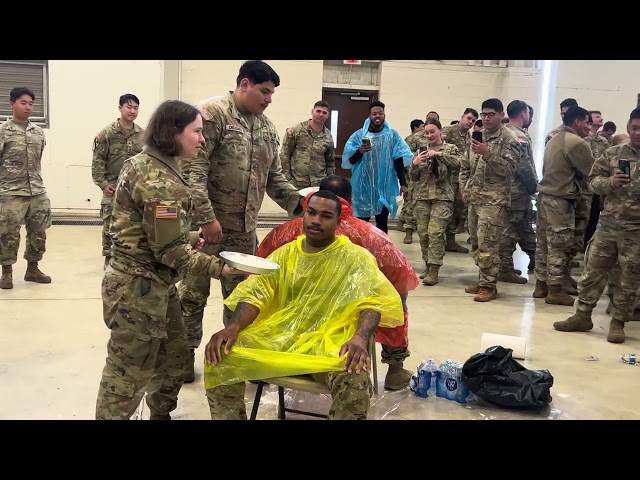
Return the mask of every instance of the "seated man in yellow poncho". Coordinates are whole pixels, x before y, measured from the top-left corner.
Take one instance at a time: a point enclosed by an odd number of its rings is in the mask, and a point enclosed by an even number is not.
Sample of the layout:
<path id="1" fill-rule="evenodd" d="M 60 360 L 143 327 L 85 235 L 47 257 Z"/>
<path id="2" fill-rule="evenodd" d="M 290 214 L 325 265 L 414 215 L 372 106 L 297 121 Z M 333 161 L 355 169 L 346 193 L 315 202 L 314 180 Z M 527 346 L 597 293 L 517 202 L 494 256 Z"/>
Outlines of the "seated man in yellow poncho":
<path id="1" fill-rule="evenodd" d="M 332 402 L 329 419 L 366 419 L 370 404 L 370 358 L 366 347 L 379 325 L 392 328 L 404 323 L 404 315 L 400 297 L 394 287 L 380 271 L 374 258 L 368 251 L 354 244 L 345 236 L 335 236 L 340 219 L 341 202 L 334 193 L 322 190 L 315 193 L 309 200 L 303 219 L 304 235 L 274 251 L 268 259 L 280 265 L 280 269 L 267 274 L 251 276 L 240 284 L 224 302 L 233 312 L 230 324 L 212 336 L 205 349 L 205 386 L 212 419 L 247 419 L 244 397 L 245 381 L 281 376 L 312 374 L 314 379 L 327 385 L 331 392 Z"/>

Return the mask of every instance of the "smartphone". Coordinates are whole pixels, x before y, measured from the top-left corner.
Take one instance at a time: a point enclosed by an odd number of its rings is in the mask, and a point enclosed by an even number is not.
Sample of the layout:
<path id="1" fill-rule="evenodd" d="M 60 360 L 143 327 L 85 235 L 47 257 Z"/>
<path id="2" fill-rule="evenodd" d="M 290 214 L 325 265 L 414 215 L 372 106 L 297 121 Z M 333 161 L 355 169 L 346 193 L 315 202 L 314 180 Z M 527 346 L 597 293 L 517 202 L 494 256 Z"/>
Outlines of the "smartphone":
<path id="1" fill-rule="evenodd" d="M 429 147 L 427 146 L 422 146 L 420 147 L 419 148 L 419 153 L 421 153 L 429 150 Z"/>
<path id="2" fill-rule="evenodd" d="M 472 138 L 478 142 L 482 143 L 483 141 L 483 137 L 482 132 L 478 131 L 473 131 L 472 134 Z"/>
<path id="3" fill-rule="evenodd" d="M 630 178 L 630 161 L 626 159 L 620 159 L 619 162 L 619 169 Z"/>
<path id="4" fill-rule="evenodd" d="M 371 142 L 369 138 L 363 138 L 362 140 L 362 144 L 367 146 L 371 146 Z"/>

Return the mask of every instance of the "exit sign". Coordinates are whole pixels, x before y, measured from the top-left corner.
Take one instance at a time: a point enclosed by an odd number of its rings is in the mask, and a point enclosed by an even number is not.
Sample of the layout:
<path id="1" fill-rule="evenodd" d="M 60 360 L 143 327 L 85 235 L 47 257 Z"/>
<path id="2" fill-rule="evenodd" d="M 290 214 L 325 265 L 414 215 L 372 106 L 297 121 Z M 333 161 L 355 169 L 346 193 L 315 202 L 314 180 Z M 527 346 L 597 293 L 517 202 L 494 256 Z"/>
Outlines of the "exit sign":
<path id="1" fill-rule="evenodd" d="M 344 65 L 345 64 L 352 65 L 361 65 L 362 61 L 363 60 L 343 60 Z"/>

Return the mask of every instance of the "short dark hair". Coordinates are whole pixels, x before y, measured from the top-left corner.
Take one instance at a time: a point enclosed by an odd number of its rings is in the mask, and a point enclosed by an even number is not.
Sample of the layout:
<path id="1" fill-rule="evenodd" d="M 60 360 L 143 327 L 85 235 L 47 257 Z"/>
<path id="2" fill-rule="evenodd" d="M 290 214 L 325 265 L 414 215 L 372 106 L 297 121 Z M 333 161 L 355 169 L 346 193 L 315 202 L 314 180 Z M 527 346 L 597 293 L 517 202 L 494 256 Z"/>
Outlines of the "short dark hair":
<path id="1" fill-rule="evenodd" d="M 640 119 L 640 107 L 638 107 L 631 111 L 629 121 L 636 119 Z"/>
<path id="2" fill-rule="evenodd" d="M 519 100 L 514 100 L 508 104 L 507 109 L 507 114 L 510 119 L 514 119 L 519 115 L 528 110 L 528 106 L 525 101 Z"/>
<path id="3" fill-rule="evenodd" d="M 413 132 L 415 128 L 421 126 L 419 125 L 423 125 L 425 122 L 420 119 L 415 119 L 411 121 L 410 126 L 411 132 Z"/>
<path id="4" fill-rule="evenodd" d="M 121 96 L 120 95 L 119 102 L 119 106 L 123 107 L 122 106 L 129 101 L 135 102 L 139 107 L 140 103 L 140 102 L 137 96 L 133 94 L 128 93 Z"/>
<path id="5" fill-rule="evenodd" d="M 491 98 L 484 101 L 481 106 L 481 109 L 493 109 L 498 113 L 500 113 L 504 111 L 503 103 L 499 99 L 495 98 Z"/>
<path id="6" fill-rule="evenodd" d="M 581 107 L 577 106 L 573 106 L 568 109 L 565 114 L 563 119 L 563 123 L 565 126 L 569 126 L 575 122 L 579 118 L 589 117 L 589 112 L 585 109 Z"/>
<path id="7" fill-rule="evenodd" d="M 436 115 L 439 120 L 439 116 L 438 112 L 434 111 L 429 111 L 431 112 L 428 112 L 426 116 L 428 117 L 428 115 L 432 113 L 436 114 Z"/>
<path id="8" fill-rule="evenodd" d="M 350 203 L 352 199 L 352 186 L 349 179 L 338 175 L 327 175 L 319 184 L 320 191 L 329 191 L 342 198 Z"/>
<path id="9" fill-rule="evenodd" d="M 180 154 L 180 146 L 175 140 L 176 135 L 183 132 L 184 128 L 195 120 L 200 113 L 194 106 L 178 100 L 167 100 L 159 105 L 152 115 L 149 121 L 144 134 L 144 144 L 157 149 L 166 156 L 176 156 Z"/>
<path id="10" fill-rule="evenodd" d="M 483 121 L 480 119 L 476 121 L 474 126 L 478 126 L 476 127 L 481 128 L 483 127 Z"/>
<path id="11" fill-rule="evenodd" d="M 309 198 L 309 202 L 314 197 L 318 197 L 333 200 L 336 204 L 336 212 L 339 218 L 340 217 L 341 211 L 341 204 L 340 200 L 337 195 L 330 191 L 326 190 L 319 190 L 311 195 Z"/>
<path id="12" fill-rule="evenodd" d="M 560 104 L 560 108 L 573 107 L 577 107 L 579 106 L 577 101 L 573 98 L 565 98 Z"/>
<path id="13" fill-rule="evenodd" d="M 589 113 L 589 115 L 591 115 L 595 113 L 596 114 L 602 115 L 602 112 L 598 110 L 590 110 Z"/>
<path id="14" fill-rule="evenodd" d="M 372 108 L 377 107 L 381 107 L 384 111 L 385 109 L 385 104 L 382 102 L 378 100 L 375 100 L 374 102 L 373 100 L 369 106 L 369 110 L 370 112 Z"/>
<path id="15" fill-rule="evenodd" d="M 34 102 L 36 98 L 32 90 L 26 87 L 14 87 L 10 92 L 10 93 L 9 97 L 11 102 L 14 102 L 18 100 L 21 96 L 26 95 L 30 96 Z"/>
<path id="16" fill-rule="evenodd" d="M 469 107 L 464 110 L 463 115 L 470 113 L 477 119 L 479 118 L 479 114 L 477 110 Z"/>
<path id="17" fill-rule="evenodd" d="M 603 131 L 611 131 L 615 132 L 617 129 L 616 125 L 615 123 L 611 121 L 608 121 L 604 123 L 603 127 Z"/>
<path id="18" fill-rule="evenodd" d="M 510 122 L 510 118 L 508 116 L 504 118 L 501 121 L 502 124 L 508 124 Z"/>
<path id="19" fill-rule="evenodd" d="M 236 81 L 236 86 L 240 85 L 242 79 L 247 78 L 251 84 L 261 84 L 270 81 L 277 87 L 280 85 L 280 78 L 273 68 L 266 63 L 260 60 L 250 60 L 243 63 L 240 68 Z"/>
<path id="20" fill-rule="evenodd" d="M 527 106 L 529 110 L 530 117 L 533 117 L 534 115 L 534 110 L 532 106 L 528 104 Z"/>
<path id="21" fill-rule="evenodd" d="M 459 120 L 454 120 L 450 122 L 450 125 L 455 125 L 459 123 Z"/>
<path id="22" fill-rule="evenodd" d="M 327 102 L 323 100 L 320 100 L 315 103 L 313 107 L 314 109 L 317 107 L 324 107 L 328 109 L 329 110 L 331 110 L 330 104 Z"/>
<path id="23" fill-rule="evenodd" d="M 441 130 L 442 128 L 441 122 L 438 119 L 434 118 L 431 117 L 426 120 L 425 125 L 434 125 L 439 129 Z"/>

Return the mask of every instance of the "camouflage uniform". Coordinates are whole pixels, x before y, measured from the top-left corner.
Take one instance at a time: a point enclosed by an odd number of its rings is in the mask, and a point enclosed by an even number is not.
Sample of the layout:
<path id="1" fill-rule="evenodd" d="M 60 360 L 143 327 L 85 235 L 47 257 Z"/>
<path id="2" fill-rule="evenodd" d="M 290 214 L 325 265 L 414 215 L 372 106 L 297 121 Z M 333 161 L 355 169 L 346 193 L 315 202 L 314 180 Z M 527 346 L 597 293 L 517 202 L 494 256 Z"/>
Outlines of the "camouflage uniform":
<path id="1" fill-rule="evenodd" d="M 211 254 L 226 250 L 254 255 L 257 241 L 255 232 L 259 210 L 262 204 L 265 192 L 292 216 L 301 214 L 300 197 L 297 189 L 287 181 L 282 172 L 278 151 L 279 137 L 273 124 L 265 115 L 243 115 L 239 113 L 231 94 L 224 97 L 214 97 L 201 102 L 199 109 L 203 117 L 203 132 L 206 142 L 198 157 L 189 161 L 187 181 L 191 187 L 194 201 L 193 224 L 201 225 L 218 220 L 223 230 L 223 240 L 217 244 L 205 244 L 202 251 Z M 190 348 L 197 348 L 201 340 L 203 314 L 210 291 L 210 280 L 203 277 L 187 275 L 179 286 L 178 290 L 187 329 L 196 335 L 189 338 Z M 239 276 L 220 279 L 223 299 L 227 297 L 243 279 Z M 223 310 L 223 323 L 227 326 L 232 312 L 225 306 Z"/>
<path id="2" fill-rule="evenodd" d="M 370 404 L 370 396 L 371 388 L 369 375 L 363 371 L 359 374 L 343 372 L 325 372 L 311 374 L 314 380 L 327 386 L 331 392 L 332 402 L 328 416 L 328 420 L 366 420 Z M 247 418 L 244 396 L 245 390 L 245 382 L 228 385 L 223 385 L 205 391 L 209 405 L 212 420 L 246 420 Z"/>
<path id="3" fill-rule="evenodd" d="M 16 263 L 20 240 L 20 226 L 23 221 L 26 229 L 26 245 L 24 257 L 29 263 L 40 262 L 46 249 L 46 231 L 51 225 L 51 213 L 50 202 L 43 183 L 41 168 L 42 154 L 46 144 L 44 132 L 40 127 L 30 122 L 24 126 L 10 119 L 0 126 L 0 265 L 7 266 Z"/>
<path id="4" fill-rule="evenodd" d="M 631 319 L 635 305 L 637 291 L 640 281 L 640 206 L 637 201 L 640 194 L 640 152 L 629 143 L 608 148 L 596 161 L 589 176 L 589 184 L 592 191 L 597 194 L 606 196 L 604 209 L 601 213 L 597 229 L 587 248 L 584 271 L 579 282 L 579 293 L 577 310 L 590 313 L 596 305 L 605 288 L 609 274 L 617 263 L 619 271 L 619 287 L 613 290 L 613 303 L 612 318 L 624 323 Z M 630 185 L 613 189 L 611 178 L 618 167 L 620 159 L 629 159 L 631 166 Z"/>
<path id="5" fill-rule="evenodd" d="M 414 202 L 413 195 L 413 183 L 409 175 L 409 171 L 410 167 L 406 167 L 405 172 L 408 192 L 403 194 L 403 206 L 397 218 L 398 221 L 404 223 L 404 229 L 412 232 L 417 230 L 417 226 L 413 211 Z M 405 142 L 414 153 L 416 152 L 412 147 L 412 140 L 416 133 L 414 133 L 405 138 Z"/>
<path id="6" fill-rule="evenodd" d="M 189 244 L 189 215 L 193 206 L 189 189 L 176 160 L 165 156 L 155 149 L 145 146 L 143 152 L 126 161 L 117 184 L 110 234 L 113 240 L 112 256 L 104 274 L 102 285 L 103 311 L 105 324 L 111 331 L 106 362 L 101 379 L 96 406 L 96 419 L 128 419 L 135 411 L 145 390 L 152 417 L 167 418 L 177 405 L 177 398 L 189 359 L 189 350 L 179 302 L 174 284 L 189 271 L 191 275 L 209 278 L 220 278 L 222 264 L 217 259 L 196 251 Z"/>
<path id="7" fill-rule="evenodd" d="M 562 123 L 561 125 L 550 131 L 545 138 L 545 147 L 547 144 L 551 139 L 552 138 L 563 129 L 564 125 Z"/>
<path id="8" fill-rule="evenodd" d="M 508 124 L 505 126 L 515 133 L 519 141 L 521 154 L 517 159 L 511 187 L 511 203 L 500 246 L 500 273 L 508 273 L 514 271 L 513 254 L 516 249 L 516 244 L 520 243 L 522 250 L 532 257 L 535 251 L 535 235 L 532 228 L 532 195 L 536 194 L 538 179 L 533 158 L 531 139 L 525 130 L 515 125 Z"/>
<path id="9" fill-rule="evenodd" d="M 283 172 L 286 178 L 297 188 L 317 187 L 325 176 L 336 174 L 334 143 L 331 131 L 324 126 L 322 133 L 315 132 L 310 125 L 311 121 L 307 120 L 298 124 L 287 130 L 280 152 L 280 158 Z"/>
<path id="10" fill-rule="evenodd" d="M 462 159 L 459 182 L 466 193 L 469 207 L 468 218 L 469 231 L 471 239 L 471 250 L 474 260 L 480 271 L 478 286 L 487 288 L 495 291 L 500 262 L 499 247 L 511 199 L 511 186 L 513 174 L 520 155 L 520 144 L 516 135 L 502 124 L 495 132 L 483 131 L 483 140 L 489 147 L 489 154 L 485 157 L 475 154 L 469 149 Z"/>
<path id="11" fill-rule="evenodd" d="M 535 274 L 538 281 L 543 282 L 551 286 L 561 286 L 570 270 L 571 255 L 576 253 L 575 231 L 578 201 L 582 196 L 582 189 L 593 163 L 593 158 L 588 145 L 570 128 L 563 125 L 545 148 L 543 163 L 543 175 L 538 187 L 539 193 L 537 201 L 538 217 L 536 244 Z"/>
<path id="12" fill-rule="evenodd" d="M 445 253 L 445 232 L 453 213 L 455 193 L 452 178 L 453 172 L 459 171 L 460 161 L 460 154 L 455 145 L 442 142 L 442 144 L 428 148 L 443 153 L 431 159 L 435 162 L 432 174 L 426 174 L 426 164 L 414 165 L 410 167 L 409 174 L 414 185 L 414 214 L 417 224 L 417 231 L 420 241 L 423 260 L 429 265 L 442 266 Z M 428 146 L 426 136 L 421 136 L 416 139 L 417 149 Z"/>
<path id="13" fill-rule="evenodd" d="M 459 167 L 453 169 L 451 173 L 452 185 L 454 193 L 453 215 L 447 229 L 447 235 L 449 239 L 455 241 L 455 236 L 458 230 L 459 223 L 464 223 L 467 216 L 467 205 L 463 202 L 461 192 L 459 186 Z M 458 125 L 450 125 L 443 128 L 444 140 L 446 142 L 455 145 L 460 155 L 462 155 L 470 148 L 471 140 L 471 129 L 463 134 Z"/>
<path id="14" fill-rule="evenodd" d="M 131 130 L 123 128 L 118 119 L 96 135 L 93 145 L 92 174 L 93 181 L 102 191 L 108 186 L 115 187 L 121 169 L 125 160 L 139 153 L 142 149 L 142 138 L 145 131 L 135 123 Z M 110 197 L 103 193 L 101 204 L 101 216 L 103 224 L 102 235 L 102 255 L 108 257 L 110 253 L 111 241 L 108 235 L 109 227 L 111 221 L 114 197 Z"/>

